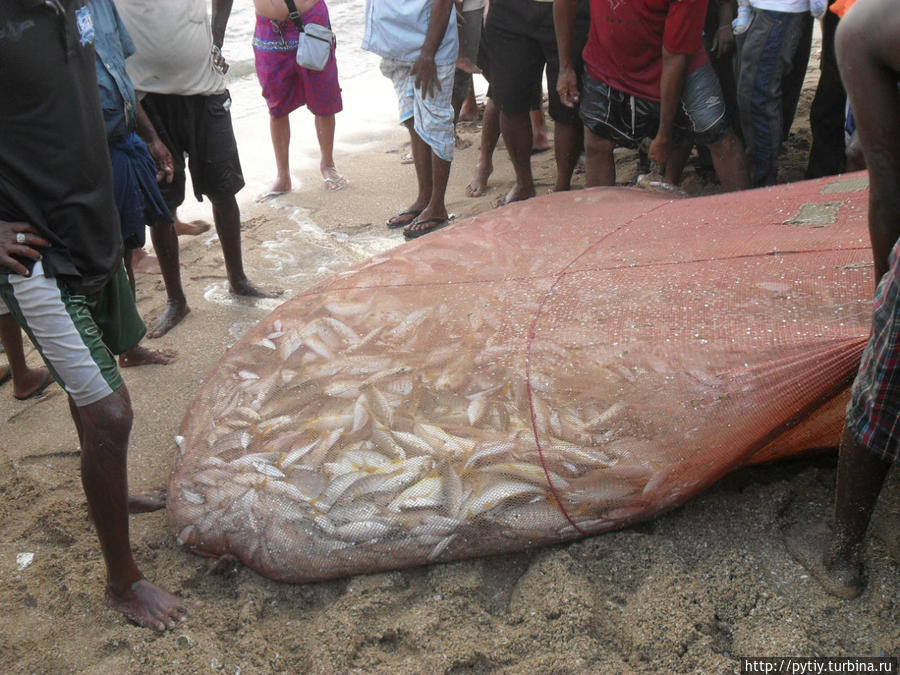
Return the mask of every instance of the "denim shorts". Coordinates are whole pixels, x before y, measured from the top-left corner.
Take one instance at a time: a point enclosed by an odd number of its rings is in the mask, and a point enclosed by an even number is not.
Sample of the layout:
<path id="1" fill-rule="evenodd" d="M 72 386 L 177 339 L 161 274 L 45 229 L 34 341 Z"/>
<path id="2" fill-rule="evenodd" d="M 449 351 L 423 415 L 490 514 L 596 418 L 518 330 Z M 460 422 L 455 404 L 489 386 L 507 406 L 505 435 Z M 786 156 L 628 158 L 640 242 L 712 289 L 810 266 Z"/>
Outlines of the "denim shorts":
<path id="1" fill-rule="evenodd" d="M 682 91 L 681 108 L 685 116 L 689 120 L 694 142 L 701 145 L 709 145 L 721 139 L 731 128 L 727 119 L 725 105 L 721 87 L 714 69 L 708 62 L 686 75 Z"/>
<path id="2" fill-rule="evenodd" d="M 598 137 L 609 139 L 621 146 L 635 148 L 645 139 L 654 139 L 659 129 L 660 103 L 627 94 L 593 78 L 585 71 L 580 113 L 582 121 L 587 128 Z M 676 145 L 690 145 L 696 143 L 707 145 L 721 139 L 729 130 L 720 86 L 712 67 L 707 63 L 688 74 L 685 79 L 681 101 L 674 120 L 673 141 Z"/>

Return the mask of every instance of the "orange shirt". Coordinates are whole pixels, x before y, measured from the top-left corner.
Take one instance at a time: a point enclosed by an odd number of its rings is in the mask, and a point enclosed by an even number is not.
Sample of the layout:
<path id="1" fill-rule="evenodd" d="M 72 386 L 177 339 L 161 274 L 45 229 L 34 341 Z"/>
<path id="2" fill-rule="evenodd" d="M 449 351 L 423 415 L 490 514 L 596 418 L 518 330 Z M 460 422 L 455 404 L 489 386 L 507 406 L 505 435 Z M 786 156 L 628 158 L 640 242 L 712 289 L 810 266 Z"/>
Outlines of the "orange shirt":
<path id="1" fill-rule="evenodd" d="M 854 4 L 855 0 L 837 0 L 828 8 L 833 12 L 839 17 L 843 17 L 845 13 L 849 10 L 852 5 Z"/>

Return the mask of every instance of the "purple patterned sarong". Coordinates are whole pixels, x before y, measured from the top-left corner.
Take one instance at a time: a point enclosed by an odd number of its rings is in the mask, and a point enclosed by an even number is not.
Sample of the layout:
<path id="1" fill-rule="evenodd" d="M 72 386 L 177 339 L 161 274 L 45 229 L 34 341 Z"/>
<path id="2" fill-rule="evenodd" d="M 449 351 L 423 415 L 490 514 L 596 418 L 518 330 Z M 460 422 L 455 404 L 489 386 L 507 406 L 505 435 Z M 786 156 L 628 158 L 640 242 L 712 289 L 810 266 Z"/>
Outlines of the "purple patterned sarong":
<path id="1" fill-rule="evenodd" d="M 253 44 L 257 75 L 271 116 L 279 118 L 304 105 L 316 116 L 327 116 L 342 111 L 342 101 L 334 48 L 328 63 L 323 71 L 319 72 L 301 68 L 296 62 L 298 30 L 290 20 L 278 21 L 257 15 Z M 326 26 L 331 25 L 325 1 L 321 0 L 301 15 L 302 23 L 314 23 Z"/>

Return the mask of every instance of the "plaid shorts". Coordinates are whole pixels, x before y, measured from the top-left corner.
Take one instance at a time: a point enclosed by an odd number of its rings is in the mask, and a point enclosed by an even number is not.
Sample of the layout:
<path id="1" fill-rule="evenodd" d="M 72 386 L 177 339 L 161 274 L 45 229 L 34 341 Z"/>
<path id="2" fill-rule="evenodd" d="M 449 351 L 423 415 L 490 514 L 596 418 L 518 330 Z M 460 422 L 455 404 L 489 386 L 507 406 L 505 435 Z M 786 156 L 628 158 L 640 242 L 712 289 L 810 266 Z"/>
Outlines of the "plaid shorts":
<path id="1" fill-rule="evenodd" d="M 900 239 L 893 248 L 890 258 L 890 268 L 880 281 L 875 294 L 872 333 L 863 353 L 859 371 L 851 391 L 851 399 L 847 410 L 846 421 L 847 427 L 861 444 L 886 461 L 897 463 L 900 456 Z"/>

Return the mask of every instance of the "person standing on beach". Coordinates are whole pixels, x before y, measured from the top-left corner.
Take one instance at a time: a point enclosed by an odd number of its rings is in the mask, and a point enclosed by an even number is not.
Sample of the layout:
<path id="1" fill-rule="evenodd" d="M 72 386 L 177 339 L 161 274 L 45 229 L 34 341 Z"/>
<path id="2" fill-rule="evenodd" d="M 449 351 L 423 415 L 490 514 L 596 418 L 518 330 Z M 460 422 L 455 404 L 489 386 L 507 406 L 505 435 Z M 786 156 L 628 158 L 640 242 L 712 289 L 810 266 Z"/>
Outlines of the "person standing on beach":
<path id="1" fill-rule="evenodd" d="M 314 116 L 316 132 L 320 151 L 320 171 L 326 188 L 333 191 L 342 189 L 348 181 L 336 169 L 333 154 L 336 114 L 342 110 L 341 89 L 339 85 L 334 43 L 326 67 L 320 73 L 297 65 L 296 58 L 299 31 L 288 15 L 288 6 L 284 0 L 254 0 L 256 17 L 253 45 L 257 76 L 270 113 L 270 130 L 276 162 L 277 176 L 270 189 L 256 198 L 259 203 L 290 192 L 292 186 L 289 162 L 290 127 L 289 114 L 304 104 Z M 295 4 L 301 15 L 301 24 L 331 25 L 325 0 L 298 0 Z"/>
<path id="2" fill-rule="evenodd" d="M 173 158 L 161 141 L 138 101 L 125 69 L 126 59 L 134 53 L 135 48 L 111 0 L 88 0 L 95 31 L 96 72 L 114 178 L 114 193 L 122 231 L 125 267 L 133 294 L 135 290 L 133 263 L 135 252 L 145 245 L 147 226 L 168 225 L 174 221 L 157 186 L 157 180 L 173 180 Z M 133 367 L 151 364 L 167 365 L 174 357 L 172 350 L 153 350 L 137 345 L 119 356 L 119 367 Z"/>
<path id="3" fill-rule="evenodd" d="M 165 631 L 188 614 L 188 606 L 182 599 L 147 581 L 135 563 L 129 540 L 129 498 L 127 490 L 127 449 L 133 414 L 129 395 L 113 357 L 138 343 L 145 332 L 122 263 L 122 237 L 113 194 L 113 182 L 94 65 L 95 28 L 84 0 L 0 0 L 0 14 L 5 22 L 0 39 L 0 90 L 17 94 L 0 96 L 0 271 L 0 314 L 11 313 L 29 336 L 68 397 L 81 448 L 81 479 L 106 565 L 106 604 L 141 625 Z"/>
<path id="4" fill-rule="evenodd" d="M 415 238 L 449 224 L 449 218 L 445 203 L 445 195 L 454 149 L 453 107 L 451 102 L 456 61 L 458 56 L 458 34 L 453 0 L 366 0 L 365 31 L 362 48 L 382 57 L 381 72 L 393 82 L 399 100 L 400 122 L 409 130 L 418 187 L 417 197 L 410 206 L 387 221 L 388 228 L 403 228 L 404 237 Z"/>
<path id="5" fill-rule="evenodd" d="M 245 185 L 230 116 L 231 98 L 226 88 L 224 73 L 227 68 L 221 49 L 232 4 L 231 0 L 212 0 L 212 27 L 205 0 L 116 0 L 116 6 L 138 51 L 127 62 L 127 72 L 141 98 L 141 103 L 149 119 L 176 162 L 173 181 L 159 186 L 171 213 L 184 202 L 186 181 L 184 156 L 188 154 L 193 191 L 199 201 L 205 195 L 212 201 L 213 220 L 222 248 L 230 289 L 233 294 L 252 297 L 274 297 L 250 283 L 243 269 L 239 208 L 235 195 Z M 151 239 L 158 258 L 168 297 L 167 306 L 148 333 L 151 338 L 160 337 L 177 325 L 190 312 L 181 282 L 178 237 L 173 225 L 151 228 Z"/>
<path id="6" fill-rule="evenodd" d="M 839 69 L 855 115 L 859 136 L 869 173 L 869 230 L 874 262 L 875 292 L 872 331 L 852 388 L 839 450 L 833 532 L 803 526 L 785 541 L 790 551 L 830 593 L 846 599 L 857 597 L 863 590 L 862 549 L 866 532 L 889 468 L 900 463 L 900 92 L 897 85 L 900 80 L 900 17 L 894 0 L 859 0 L 841 20 L 835 36 Z M 897 530 L 892 531 L 895 550 Z"/>
<path id="7" fill-rule="evenodd" d="M 570 56 L 577 0 L 555 0 L 555 26 L 561 55 L 557 90 L 564 104 L 573 106 L 580 101 L 580 115 L 585 128 L 586 186 L 614 186 L 616 173 L 614 154 L 615 146 L 638 148 L 645 139 L 651 139 L 648 155 L 670 183 L 677 183 L 683 163 L 668 160 L 695 142 L 709 147 L 719 180 L 725 190 L 745 189 L 749 183 L 743 150 L 727 119 L 720 86 L 701 42 L 707 3 L 699 0 L 637 0 L 613 4 L 604 0 L 590 0 L 591 21 L 589 38 L 583 54 L 585 76 L 580 90 Z"/>
<path id="8" fill-rule="evenodd" d="M 554 148 L 557 172 L 554 191 L 568 191 L 583 144 L 583 129 L 579 122 L 577 107 L 563 105 L 555 88 L 560 61 L 554 22 L 553 0 L 492 0 L 485 24 L 485 37 L 490 58 L 492 98 L 500 111 L 500 129 L 515 172 L 516 183 L 496 204 L 501 205 L 530 198 L 536 195 L 531 166 L 531 157 L 534 141 L 530 111 L 541 106 L 542 92 L 542 75 L 546 66 L 550 92 L 548 106 L 550 116 L 554 121 Z M 578 0 L 567 49 L 567 61 L 575 64 L 580 77 L 581 53 L 588 36 L 590 17 L 588 0 Z"/>

